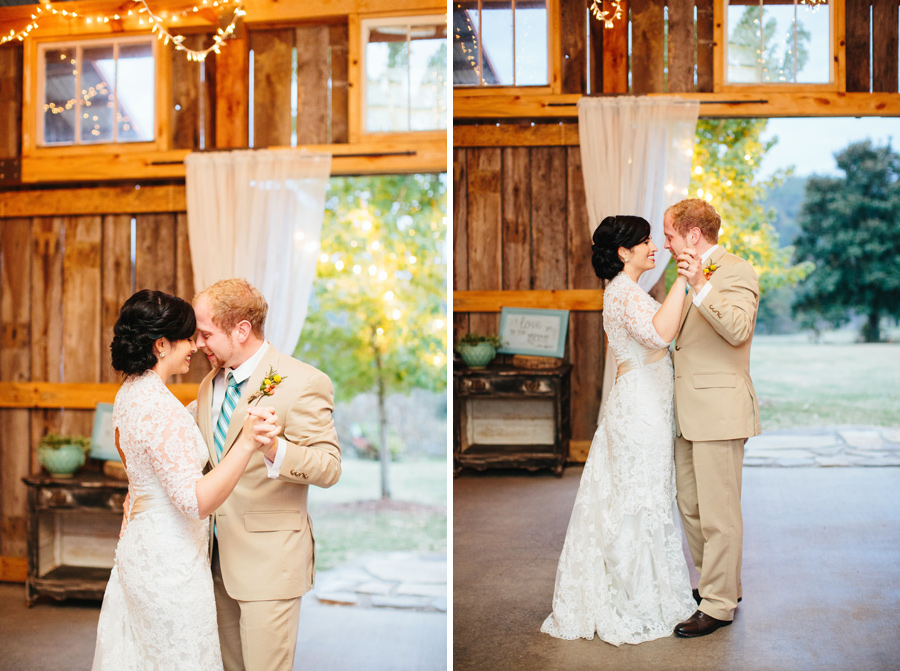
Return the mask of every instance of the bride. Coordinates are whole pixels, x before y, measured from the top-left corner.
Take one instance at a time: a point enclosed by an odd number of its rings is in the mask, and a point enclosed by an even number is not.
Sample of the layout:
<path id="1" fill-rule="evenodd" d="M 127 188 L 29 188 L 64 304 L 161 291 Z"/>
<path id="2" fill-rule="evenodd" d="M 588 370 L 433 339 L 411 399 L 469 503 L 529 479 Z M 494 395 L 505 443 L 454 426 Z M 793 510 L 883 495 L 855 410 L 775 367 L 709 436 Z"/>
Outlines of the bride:
<path id="1" fill-rule="evenodd" d="M 583 472 L 557 570 L 552 612 L 540 630 L 560 639 L 593 638 L 595 633 L 603 640 L 614 645 L 647 641 L 670 635 L 676 625 L 696 610 L 679 532 L 674 523 L 675 484 L 673 454 L 674 447 L 673 370 L 667 346 L 677 333 L 687 288 L 683 271 L 689 260 L 679 260 L 679 275 L 661 306 L 636 284 L 640 274 L 655 267 L 654 254 L 657 248 L 651 240 L 649 222 L 638 216 L 606 217 L 593 234 L 593 266 L 598 277 L 611 280 L 604 292 L 603 325 L 618 365 L 616 381 L 610 393 Z"/>
<path id="2" fill-rule="evenodd" d="M 113 367 L 126 377 L 117 394 L 113 412 L 116 443 L 129 479 L 129 495 L 115 561 L 102 603 L 92 670 L 97 671 L 135 671 L 147 669 L 171 669 L 205 671 L 222 669 L 212 578 L 208 558 L 210 513 L 223 503 L 256 450 L 269 445 L 277 430 L 271 408 L 252 408 L 242 428 L 242 434 L 217 467 L 203 475 L 209 454 L 193 417 L 164 384 L 172 375 L 188 372 L 191 355 L 198 350 L 192 339 L 197 325 L 192 307 L 186 301 L 162 292 L 142 290 L 125 301 L 115 326 L 111 350 Z"/>

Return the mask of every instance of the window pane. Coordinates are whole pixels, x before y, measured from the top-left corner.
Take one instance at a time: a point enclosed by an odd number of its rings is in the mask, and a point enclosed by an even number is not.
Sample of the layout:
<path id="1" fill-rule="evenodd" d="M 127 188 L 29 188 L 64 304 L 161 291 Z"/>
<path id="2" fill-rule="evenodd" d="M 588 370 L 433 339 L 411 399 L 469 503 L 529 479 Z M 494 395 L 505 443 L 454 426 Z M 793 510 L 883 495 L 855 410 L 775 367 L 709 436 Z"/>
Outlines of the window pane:
<path id="1" fill-rule="evenodd" d="M 410 30 L 410 130 L 415 130 L 446 129 L 447 105 L 446 68 L 447 62 L 446 25 L 431 25 L 429 26 L 412 26 Z"/>
<path id="2" fill-rule="evenodd" d="M 763 44 L 762 51 L 762 82 L 767 83 L 793 83 L 795 79 L 795 46 L 794 39 L 795 35 L 794 24 L 795 10 L 793 5 L 771 5 L 767 4 L 763 6 L 762 17 Z"/>
<path id="3" fill-rule="evenodd" d="M 727 81 L 735 83 L 758 83 L 762 81 L 762 63 L 761 46 L 762 42 L 761 15 L 761 7 L 757 5 L 752 6 L 729 4 L 727 11 L 728 43 L 727 48 Z"/>
<path id="4" fill-rule="evenodd" d="M 514 85 L 513 74 L 513 16 L 511 0 L 502 0 L 494 1 L 484 0 L 482 7 L 481 17 L 482 23 L 481 27 L 483 70 L 483 84 L 488 85 Z"/>
<path id="5" fill-rule="evenodd" d="M 75 139 L 76 111 L 75 89 L 76 85 L 76 50 L 73 48 L 45 51 L 45 67 L 43 117 L 44 144 L 60 143 L 73 143 Z"/>
<path id="6" fill-rule="evenodd" d="M 515 18 L 515 66 L 516 84 L 521 86 L 540 85 L 548 85 L 548 56 L 547 33 L 548 29 L 546 5 L 545 0 L 521 1 L 516 3 Z"/>
<path id="7" fill-rule="evenodd" d="M 453 19 L 454 40 L 453 45 L 453 85 L 479 85 L 478 68 L 479 49 L 480 41 L 477 37 L 478 16 L 477 1 L 473 0 L 469 2 L 454 2 Z"/>
<path id="8" fill-rule="evenodd" d="M 831 66 L 832 58 L 830 44 L 830 17 L 828 4 L 823 4 L 815 8 L 804 4 L 797 4 L 797 17 L 798 21 L 797 36 L 798 70 L 797 79 L 798 83 L 829 83 L 831 79 Z"/>
<path id="9" fill-rule="evenodd" d="M 154 139 L 155 113 L 155 68 L 151 43 L 140 44 L 124 44 L 119 47 L 119 55 L 117 63 L 116 83 L 118 135 L 119 142 L 140 141 L 150 141 Z"/>
<path id="10" fill-rule="evenodd" d="M 371 132 L 388 131 L 409 131 L 408 46 L 407 42 L 408 25 L 398 26 L 380 26 L 371 30 L 365 54 L 366 74 L 366 130 Z"/>
<path id="11" fill-rule="evenodd" d="M 113 140 L 113 83 L 115 79 L 115 69 L 114 50 L 112 45 L 82 49 L 81 97 L 82 105 L 80 113 L 81 142 L 86 143 L 109 142 Z"/>

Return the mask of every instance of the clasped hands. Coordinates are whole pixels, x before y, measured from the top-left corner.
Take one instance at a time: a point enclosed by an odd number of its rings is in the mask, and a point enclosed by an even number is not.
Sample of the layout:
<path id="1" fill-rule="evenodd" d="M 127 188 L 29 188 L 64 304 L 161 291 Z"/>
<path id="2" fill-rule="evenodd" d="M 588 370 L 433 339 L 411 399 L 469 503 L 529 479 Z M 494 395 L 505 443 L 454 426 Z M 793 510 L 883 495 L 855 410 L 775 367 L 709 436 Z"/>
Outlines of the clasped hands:
<path id="1" fill-rule="evenodd" d="M 280 427 L 276 425 L 277 418 L 274 407 L 264 406 L 253 406 L 247 408 L 247 415 L 244 420 L 242 430 L 245 436 L 249 437 L 254 449 L 266 452 L 275 442 L 276 438 L 280 431 Z"/>
<path id="2" fill-rule="evenodd" d="M 706 278 L 702 270 L 701 257 L 695 249 L 686 247 L 676 256 L 677 264 L 677 271 L 679 275 L 684 277 L 689 285 L 697 292 L 706 284 Z"/>

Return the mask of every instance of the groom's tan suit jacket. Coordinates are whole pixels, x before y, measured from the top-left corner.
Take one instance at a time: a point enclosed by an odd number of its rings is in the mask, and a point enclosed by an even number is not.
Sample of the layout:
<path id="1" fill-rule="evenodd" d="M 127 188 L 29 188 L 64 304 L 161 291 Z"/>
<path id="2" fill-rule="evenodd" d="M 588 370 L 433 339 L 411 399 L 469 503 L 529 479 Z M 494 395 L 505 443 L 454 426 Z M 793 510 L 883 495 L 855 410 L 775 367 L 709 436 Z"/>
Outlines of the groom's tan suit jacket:
<path id="1" fill-rule="evenodd" d="M 759 283 L 753 267 L 747 262 L 719 247 L 712 252 L 705 266 L 711 262 L 718 266 L 707 281 L 712 286 L 699 307 L 692 304 L 693 293 L 686 299 L 674 352 L 676 432 L 691 441 L 713 441 L 746 438 L 760 434 L 758 403 L 749 372 L 750 350 L 759 304 Z"/>
<path id="2" fill-rule="evenodd" d="M 312 525 L 307 513 L 307 497 L 309 485 L 329 487 L 338 481 L 341 471 L 340 452 L 333 420 L 333 386 L 328 376 L 311 366 L 279 352 L 270 344 L 260 363 L 243 385 L 241 396 L 231 418 L 223 449 L 226 454 L 240 433 L 251 395 L 256 392 L 271 366 L 283 379 L 269 396 L 264 396 L 252 404 L 275 407 L 281 437 L 286 441 L 286 455 L 277 479 L 269 478 L 262 453 L 255 453 L 233 492 L 214 514 L 220 566 L 225 588 L 231 598 L 242 601 L 281 600 L 300 597 L 313 586 L 315 566 L 315 544 Z M 217 367 L 202 381 L 199 388 L 197 422 L 209 449 L 212 466 L 218 465 L 211 420 L 212 382 L 219 371 Z"/>

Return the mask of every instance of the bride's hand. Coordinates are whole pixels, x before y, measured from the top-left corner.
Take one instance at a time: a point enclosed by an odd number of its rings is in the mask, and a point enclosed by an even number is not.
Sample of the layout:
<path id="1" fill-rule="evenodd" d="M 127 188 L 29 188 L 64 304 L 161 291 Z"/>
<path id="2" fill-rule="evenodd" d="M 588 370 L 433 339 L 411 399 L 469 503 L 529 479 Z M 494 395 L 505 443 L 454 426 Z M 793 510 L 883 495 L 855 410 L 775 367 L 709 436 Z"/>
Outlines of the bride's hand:
<path id="1" fill-rule="evenodd" d="M 687 282 L 694 286 L 694 281 L 700 269 L 700 259 L 695 250 L 691 248 L 686 248 L 677 257 L 677 271 L 679 277 L 684 277 Z"/>
<path id="2" fill-rule="evenodd" d="M 250 449 L 264 451 L 272 445 L 280 430 L 276 423 L 277 417 L 274 412 L 274 407 L 249 407 L 242 429 L 243 433 L 248 439 Z"/>

